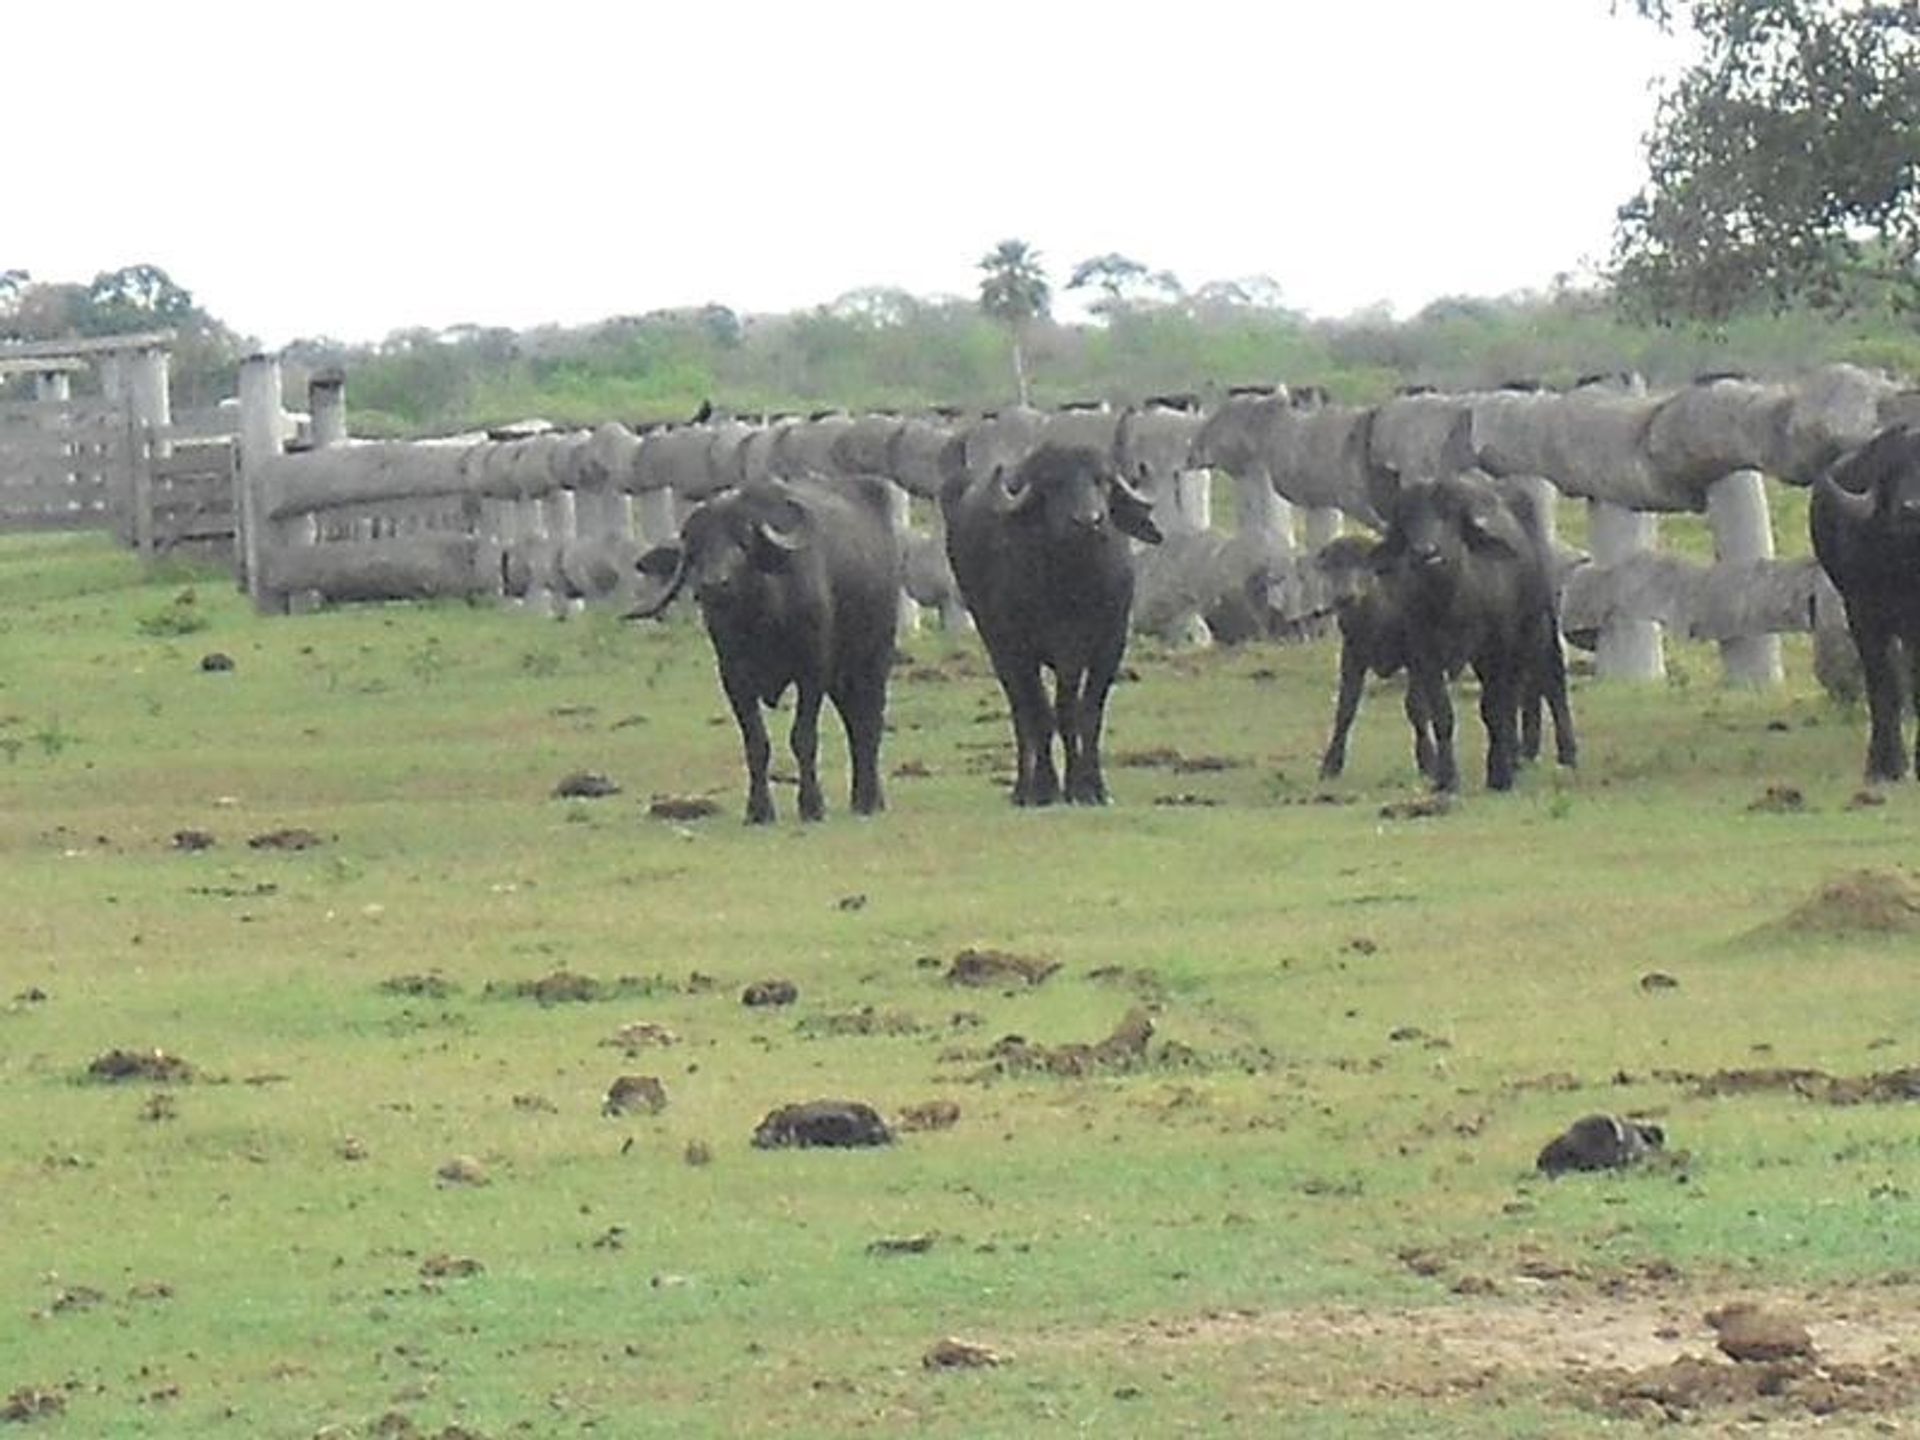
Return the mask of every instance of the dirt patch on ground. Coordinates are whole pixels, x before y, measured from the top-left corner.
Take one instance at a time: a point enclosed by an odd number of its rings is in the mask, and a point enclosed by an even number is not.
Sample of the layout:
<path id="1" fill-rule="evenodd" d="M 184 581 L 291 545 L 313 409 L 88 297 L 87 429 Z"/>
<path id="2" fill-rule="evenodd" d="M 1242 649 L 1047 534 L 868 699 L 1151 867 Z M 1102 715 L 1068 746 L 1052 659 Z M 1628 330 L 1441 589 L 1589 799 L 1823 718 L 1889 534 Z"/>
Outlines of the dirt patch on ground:
<path id="1" fill-rule="evenodd" d="M 1805 1321 L 1815 1352 L 1810 1358 L 1743 1364 L 1721 1356 L 1708 1316 L 1727 1296 L 1676 1281 L 1632 1286 L 1624 1294 L 1464 1294 L 1453 1302 L 1419 1307 L 1308 1306 L 1274 1311 L 1233 1310 L 1151 1320 L 1103 1330 L 1058 1332 L 1020 1340 L 1022 1353 L 1113 1353 L 1150 1372 L 1194 1347 L 1252 1347 L 1277 1358 L 1261 1365 L 1263 1377 L 1279 1402 L 1297 1405 L 1337 1393 L 1350 1401 L 1356 1383 L 1377 1398 L 1480 1402 L 1503 1394 L 1546 1394 L 1559 1403 L 1626 1419 L 1703 1425 L 1706 1433 L 1835 1433 L 1849 1416 L 1870 1426 L 1906 1417 L 1920 1401 L 1920 1287 L 1882 1285 L 1764 1298 L 1792 1309 Z M 1342 1371 L 1337 1384 L 1329 1380 L 1330 1363 Z"/>
<path id="2" fill-rule="evenodd" d="M 311 830 L 300 827 L 286 827 L 251 836 L 246 843 L 254 850 L 271 850 L 295 852 L 316 848 L 327 843 L 326 838 Z"/>
<path id="3" fill-rule="evenodd" d="M 1176 774 L 1213 773 L 1248 767 L 1252 762 L 1246 759 L 1205 754 L 1189 756 L 1172 747 L 1156 747 L 1148 749 L 1122 751 L 1113 756 L 1111 763 L 1116 767 L 1129 768 L 1164 769 Z"/>
<path id="4" fill-rule="evenodd" d="M 698 796 L 655 795 L 648 804 L 647 813 L 652 818 L 680 822 L 699 820 L 713 817 L 721 812 L 721 805 L 710 797 Z"/>
<path id="5" fill-rule="evenodd" d="M 543 1006 L 573 1003 L 595 1003 L 624 998 L 646 997 L 675 993 L 694 993 L 694 981 L 683 986 L 663 976 L 622 976 L 610 981 L 562 968 L 535 979 L 510 982 L 489 982 L 482 993 L 492 998 L 528 999 Z"/>
<path id="6" fill-rule="evenodd" d="M 1038 1045 L 1017 1034 L 1004 1037 L 989 1049 L 990 1073 L 1040 1072 L 1055 1075 L 1078 1076 L 1137 1067 L 1145 1061 L 1155 1024 L 1145 1009 L 1137 1007 L 1129 1011 L 1110 1035 L 1095 1043 L 1070 1043 L 1053 1046 Z"/>
<path id="7" fill-rule="evenodd" d="M 1782 933 L 1797 936 L 1847 936 L 1867 934 L 1920 934 L 1920 879 L 1907 872 L 1864 869 L 1843 874 L 1825 882 L 1816 893 L 1775 924 L 1763 928 L 1763 933 Z"/>
<path id="8" fill-rule="evenodd" d="M 1060 968 L 1060 962 L 994 949 L 971 947 L 956 953 L 944 976 L 949 984 L 973 987 L 1036 986 L 1043 982 Z"/>
<path id="9" fill-rule="evenodd" d="M 920 1034 L 925 1028 L 912 1014 L 894 1009 L 883 1009 L 868 1005 L 848 1011 L 805 1017 L 795 1027 L 799 1034 L 815 1037 L 849 1037 L 904 1036 Z"/>
<path id="10" fill-rule="evenodd" d="M 457 993 L 460 988 L 457 983 L 435 971 L 398 974 L 380 982 L 379 988 L 384 992 L 413 998 L 446 999 Z"/>
<path id="11" fill-rule="evenodd" d="M 1790 1092 L 1817 1102 L 1836 1105 L 1851 1105 L 1874 1102 L 1920 1101 L 1920 1066 L 1851 1077 L 1835 1076 L 1816 1069 L 1769 1067 L 1718 1071 L 1707 1074 L 1664 1070 L 1654 1072 L 1655 1079 L 1686 1085 L 1700 1098 Z"/>

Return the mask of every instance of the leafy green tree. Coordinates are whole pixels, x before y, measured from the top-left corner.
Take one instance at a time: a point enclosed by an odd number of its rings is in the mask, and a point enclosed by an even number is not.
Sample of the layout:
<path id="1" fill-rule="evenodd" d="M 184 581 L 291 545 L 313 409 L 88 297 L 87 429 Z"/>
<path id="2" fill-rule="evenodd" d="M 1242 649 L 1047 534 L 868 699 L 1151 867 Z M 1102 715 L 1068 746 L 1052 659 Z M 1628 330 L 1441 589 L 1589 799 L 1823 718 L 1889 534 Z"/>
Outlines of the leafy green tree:
<path id="1" fill-rule="evenodd" d="M 1901 0 L 1632 0 L 1638 13 L 1665 26 L 1685 20 L 1698 38 L 1701 56 L 1664 94 L 1647 144 L 1647 184 L 1619 212 L 1614 258 L 1617 291 L 1637 315 L 1666 320 L 1685 317 L 1718 321 L 1759 304 L 1781 309 L 1800 302 L 1832 311 L 1888 299 L 1908 311 L 1920 304 L 1920 3 Z"/>
<path id="2" fill-rule="evenodd" d="M 1089 305 L 1092 312 L 1109 318 L 1142 305 L 1180 299 L 1185 292 L 1175 274 L 1168 270 L 1153 271 L 1143 264 L 1115 251 L 1082 260 L 1071 272 L 1065 288 L 1072 290 L 1095 287 L 1104 292 L 1103 297 Z"/>
<path id="3" fill-rule="evenodd" d="M 204 319 L 190 292 L 173 281 L 164 269 L 150 264 L 139 264 L 96 275 L 86 293 L 86 308 L 80 322 L 84 334 L 111 335 L 149 329 L 196 325 Z"/>
<path id="4" fill-rule="evenodd" d="M 1052 294 L 1037 251 L 1020 239 L 1005 239 L 977 263 L 984 275 L 979 290 L 980 310 L 1006 327 L 1009 333 L 1018 400 L 1022 405 L 1029 403 L 1029 386 L 1025 357 L 1025 338 L 1034 322 L 1049 315 Z"/>

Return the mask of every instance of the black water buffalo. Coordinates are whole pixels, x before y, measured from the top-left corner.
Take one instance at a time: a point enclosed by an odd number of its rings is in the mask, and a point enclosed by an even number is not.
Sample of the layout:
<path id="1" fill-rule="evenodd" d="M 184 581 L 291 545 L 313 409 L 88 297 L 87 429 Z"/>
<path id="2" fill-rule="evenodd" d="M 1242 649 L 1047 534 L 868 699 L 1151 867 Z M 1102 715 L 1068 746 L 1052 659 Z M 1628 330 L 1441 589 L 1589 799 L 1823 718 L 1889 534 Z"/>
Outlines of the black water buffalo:
<path id="1" fill-rule="evenodd" d="M 790 745 L 799 770 L 798 809 L 803 820 L 821 819 L 825 808 L 817 772 L 818 720 L 822 699 L 831 699 L 846 728 L 851 760 L 851 807 L 864 815 L 885 808 L 878 761 L 903 567 L 883 484 L 874 480 L 761 481 L 710 499 L 686 517 L 679 544 L 660 547 L 642 556 L 637 566 L 645 576 L 668 579 L 664 595 L 632 613 L 642 617 L 660 613 L 684 584 L 691 584 L 715 651 L 719 677 L 741 732 L 748 772 L 747 821 L 770 822 L 776 815 L 768 784 L 769 742 L 760 706 L 773 706 L 790 686 L 797 690 Z"/>
<path id="2" fill-rule="evenodd" d="M 1315 557 L 1341 637 L 1340 667 L 1333 728 L 1319 769 L 1322 779 L 1338 778 L 1344 770 L 1348 740 L 1369 673 L 1387 680 L 1407 666 L 1408 634 L 1391 588 L 1382 583 L 1380 571 L 1391 564 L 1379 541 L 1358 536 L 1342 536 L 1323 547 Z M 1520 724 L 1522 757 L 1530 761 L 1540 754 L 1543 708 L 1556 684 L 1564 697 L 1564 661 L 1557 644 L 1540 657 L 1543 663 L 1530 669 L 1524 683 Z M 1403 704 L 1412 733 L 1416 765 L 1423 776 L 1434 777 L 1436 752 L 1432 725 L 1420 688 L 1408 683 Z M 1562 763 L 1574 764 L 1574 744 L 1570 728 L 1561 743 Z M 1448 670 L 1448 680 L 1458 677 L 1459 663 Z"/>
<path id="3" fill-rule="evenodd" d="M 1369 673 L 1388 679 L 1406 667 L 1406 631 L 1387 588 L 1380 584 L 1375 568 L 1379 542 L 1356 536 L 1344 536 L 1325 545 L 1314 558 L 1329 591 L 1329 598 L 1341 637 L 1340 670 L 1333 729 L 1320 766 L 1321 778 L 1337 778 L 1344 770 L 1348 738 Z M 1431 725 L 1420 704 L 1418 690 L 1409 685 L 1404 704 L 1414 740 L 1416 762 L 1422 774 L 1431 774 L 1434 754 Z"/>
<path id="4" fill-rule="evenodd" d="M 1871 719 L 1865 775 L 1869 781 L 1897 780 L 1907 772 L 1901 729 L 1903 707 L 1912 699 L 1920 672 L 1920 428 L 1905 424 L 1884 431 L 1816 478 L 1810 506 L 1810 529 L 1814 554 L 1843 599 L 1849 628 L 1860 658 Z"/>
<path id="5" fill-rule="evenodd" d="M 1522 711 L 1531 712 L 1529 743 L 1537 749 L 1537 698 L 1553 712 L 1559 763 L 1572 766 L 1577 749 L 1568 702 L 1555 596 L 1544 535 L 1526 500 L 1475 471 L 1400 483 L 1391 502 L 1388 530 L 1375 557 L 1389 601 L 1403 625 L 1410 694 L 1408 712 L 1418 731 L 1415 705 L 1432 727 L 1433 764 L 1428 774 L 1437 789 L 1458 789 L 1448 678 L 1470 664 L 1481 686 L 1480 711 L 1488 735 L 1487 786 L 1495 790 L 1510 789 L 1522 750 Z"/>
<path id="6" fill-rule="evenodd" d="M 1134 579 L 1129 537 L 1156 544 L 1161 538 L 1148 499 L 1123 480 L 1107 455 L 1091 447 L 1040 445 L 1009 474 L 1004 465 L 971 477 L 966 473 L 963 447 L 952 452 L 941 497 L 950 564 L 1011 708 L 1018 754 L 1015 804 L 1050 805 L 1062 795 L 1051 746 L 1057 728 L 1064 752 L 1066 800 L 1099 805 L 1108 800 L 1099 751 L 1107 698 L 1124 656 Z M 1044 666 L 1055 674 L 1055 699 L 1049 705 L 1041 673 Z"/>

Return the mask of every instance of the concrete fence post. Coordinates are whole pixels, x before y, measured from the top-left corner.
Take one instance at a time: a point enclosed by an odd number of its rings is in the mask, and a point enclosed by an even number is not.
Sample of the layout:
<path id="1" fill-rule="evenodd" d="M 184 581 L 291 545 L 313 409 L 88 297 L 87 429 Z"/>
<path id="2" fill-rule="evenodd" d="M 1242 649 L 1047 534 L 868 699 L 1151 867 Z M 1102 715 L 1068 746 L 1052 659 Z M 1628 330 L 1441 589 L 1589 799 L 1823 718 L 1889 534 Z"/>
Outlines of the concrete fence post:
<path id="1" fill-rule="evenodd" d="M 885 484 L 889 516 L 896 543 L 904 550 L 909 540 L 912 495 L 899 485 L 890 481 Z M 903 639 L 921 628 L 920 606 L 902 586 L 898 599 L 896 634 Z"/>
<path id="2" fill-rule="evenodd" d="M 1731 473 L 1707 489 L 1707 513 L 1719 562 L 1737 564 L 1772 559 L 1775 551 L 1765 486 L 1760 472 L 1748 469 Z M 1724 679 L 1728 684 L 1757 687 L 1777 685 L 1784 683 L 1781 644 L 1778 635 L 1763 634 L 1725 639 L 1720 642 Z"/>
<path id="3" fill-rule="evenodd" d="M 133 433 L 130 438 L 128 484 L 125 500 L 126 540 L 133 544 L 144 562 L 151 564 L 155 554 L 155 525 L 151 459 L 165 458 L 171 454 L 171 443 L 167 433 L 172 421 L 170 399 L 170 356 L 166 349 L 155 346 L 131 352 L 126 359 L 127 392 Z"/>
<path id="4" fill-rule="evenodd" d="M 1654 620 L 1613 620 L 1602 629 L 1596 652 L 1596 674 L 1602 679 L 1657 681 L 1666 677 L 1661 626 Z M 1657 548 L 1658 522 L 1655 514 L 1636 512 L 1608 502 L 1589 501 L 1590 547 L 1595 564 L 1603 567 L 1624 562 L 1636 554 Z"/>
<path id="5" fill-rule="evenodd" d="M 261 566 L 266 501 L 263 485 L 266 463 L 282 453 L 282 402 L 280 362 L 276 357 L 258 353 L 243 360 L 239 373 L 240 427 L 235 512 L 239 535 L 236 547 L 241 586 L 264 614 L 284 610 L 285 598 L 269 596 L 264 590 Z"/>
<path id="6" fill-rule="evenodd" d="M 1343 525 L 1342 511 L 1334 507 L 1308 507 L 1303 514 L 1303 531 L 1305 547 L 1310 553 L 1316 553 L 1341 535 Z"/>
<path id="7" fill-rule="evenodd" d="M 313 449 L 325 449 L 345 442 L 348 434 L 344 374 L 337 370 L 324 370 L 314 374 L 309 380 L 308 403 L 310 419 L 310 442 Z"/>
<path id="8" fill-rule="evenodd" d="M 641 539 L 646 546 L 652 547 L 670 543 L 677 537 L 679 528 L 674 494 L 670 487 L 639 491 L 636 501 L 637 522 Z"/>

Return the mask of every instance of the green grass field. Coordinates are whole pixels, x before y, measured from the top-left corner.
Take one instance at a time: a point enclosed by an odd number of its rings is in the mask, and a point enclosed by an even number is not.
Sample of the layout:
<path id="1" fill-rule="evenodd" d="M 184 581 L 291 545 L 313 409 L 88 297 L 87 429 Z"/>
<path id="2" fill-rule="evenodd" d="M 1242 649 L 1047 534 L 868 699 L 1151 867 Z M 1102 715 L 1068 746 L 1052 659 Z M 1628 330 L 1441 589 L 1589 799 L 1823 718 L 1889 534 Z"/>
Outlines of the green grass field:
<path id="1" fill-rule="evenodd" d="M 849 818 L 838 726 L 825 727 L 830 819 L 744 825 L 739 750 L 698 628 L 407 605 L 259 620 L 223 577 L 142 577 L 102 540 L 62 538 L 0 544 L 0 1085 L 0 1410 L 26 1433 L 82 1436 L 731 1435 L 1570 1435 L 1635 1432 L 1636 1412 L 1598 1403 L 1595 1371 L 1713 1350 L 1698 1312 L 1730 1297 L 1792 1297 L 1828 1353 L 1920 1356 L 1920 1139 L 1911 1102 L 1834 1103 L 1750 1076 L 1746 1093 L 1707 1093 L 1697 1076 L 1795 1068 L 1853 1081 L 1920 1063 L 1920 945 L 1841 897 L 1799 930 L 1783 923 L 1840 876 L 1907 876 L 1920 826 L 1911 785 L 1857 805 L 1865 720 L 1818 695 L 1800 642 L 1784 692 L 1723 691 L 1712 649 L 1674 646 L 1665 687 L 1577 686 L 1583 769 L 1529 774 L 1512 796 L 1481 793 L 1479 726 L 1462 721 L 1465 800 L 1431 819 L 1382 815 L 1418 795 L 1396 694 L 1368 699 L 1341 783 L 1314 778 L 1332 697 L 1333 643 L 1175 655 L 1138 643 L 1110 714 L 1111 810 L 1018 812 L 1005 802 L 1008 726 L 975 641 L 921 634 L 892 691 L 887 815 Z M 960 1119 L 872 1151 L 756 1151 L 750 1136 L 775 1105 L 827 1096 L 864 1100 L 886 1115 L 951 1100 Z M 1679 1159 L 1619 1174 L 1540 1179 L 1533 1157 L 1570 1120 L 1601 1109 L 1657 1117 Z M 1155 1021 L 1144 1057 L 1060 1074 L 995 1060 L 1003 1036 L 1050 1048 L 1103 1039 L 1137 1006 Z M 960 989 L 945 970 L 970 945 L 1059 963 L 1041 985 Z M 90 1080 L 89 1064 L 114 1049 L 179 1056 L 190 1081 Z M 669 1098 L 660 1114 L 603 1116 L 601 1096 L 623 1072 L 658 1076 Z M 559 972 L 600 980 L 602 998 L 545 1005 L 514 990 Z M 988 1345 L 1004 1364 L 946 1371 L 921 1359 L 945 1335 Z M 715 798 L 714 819 L 651 819 L 654 794 Z M 621 795 L 556 800 L 555 783 L 583 769 L 610 775 Z M 743 987 L 773 977 L 798 986 L 793 1006 L 744 1008 Z M 628 1054 L 606 1042 L 640 1020 L 676 1039 Z M 1826 1420 L 1823 1434 L 1889 1421 L 1871 1404 Z M 1739 1406 L 1697 1412 L 1711 1426 L 1747 1423 Z M 1782 1428 L 1810 1413 L 1764 1401 Z"/>

